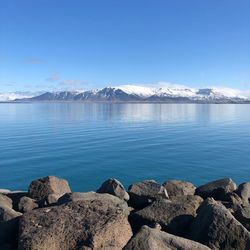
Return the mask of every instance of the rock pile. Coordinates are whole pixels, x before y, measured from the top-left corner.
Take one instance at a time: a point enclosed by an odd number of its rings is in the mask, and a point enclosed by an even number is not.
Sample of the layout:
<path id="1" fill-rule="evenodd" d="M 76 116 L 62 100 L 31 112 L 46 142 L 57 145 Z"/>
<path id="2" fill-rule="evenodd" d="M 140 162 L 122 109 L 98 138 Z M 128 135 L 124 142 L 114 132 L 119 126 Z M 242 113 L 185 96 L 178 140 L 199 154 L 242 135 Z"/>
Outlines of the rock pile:
<path id="1" fill-rule="evenodd" d="M 91 250 L 135 250 L 139 249 L 144 250 L 205 250 L 209 249 L 218 250 L 245 250 L 250 249 L 250 183 L 243 183 L 238 186 L 229 178 L 214 181 L 196 188 L 192 183 L 178 180 L 170 180 L 161 184 L 151 180 L 147 180 L 130 185 L 127 192 L 121 183 L 115 179 L 106 180 L 96 192 L 72 192 L 67 181 L 53 176 L 48 176 L 31 182 L 27 192 L 14 192 L 4 189 L 0 189 L 0 250 L 7 250 Z"/>

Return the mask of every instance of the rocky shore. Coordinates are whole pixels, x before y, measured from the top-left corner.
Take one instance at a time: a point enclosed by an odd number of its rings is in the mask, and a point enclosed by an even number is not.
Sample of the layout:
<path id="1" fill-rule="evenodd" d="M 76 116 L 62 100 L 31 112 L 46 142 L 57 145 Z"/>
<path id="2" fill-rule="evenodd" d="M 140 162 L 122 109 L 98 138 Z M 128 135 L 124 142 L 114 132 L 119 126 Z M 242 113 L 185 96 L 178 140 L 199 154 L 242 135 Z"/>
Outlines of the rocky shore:
<path id="1" fill-rule="evenodd" d="M 196 188 L 192 183 L 183 181 L 171 180 L 161 184 L 149 179 L 133 184 L 126 190 L 118 180 L 114 179 L 106 180 L 96 192 L 72 192 L 67 181 L 53 176 L 49 176 L 32 181 L 27 192 L 11 191 L 0 188 L 0 250 L 14 249 L 25 250 L 87 250 L 94 249 L 117 250 L 121 249 L 128 250 L 140 249 L 145 250 L 167 250 L 172 249 L 176 250 L 237 249 L 241 250 L 250 249 L 250 182 L 243 183 L 238 186 L 229 178 L 214 181 Z"/>

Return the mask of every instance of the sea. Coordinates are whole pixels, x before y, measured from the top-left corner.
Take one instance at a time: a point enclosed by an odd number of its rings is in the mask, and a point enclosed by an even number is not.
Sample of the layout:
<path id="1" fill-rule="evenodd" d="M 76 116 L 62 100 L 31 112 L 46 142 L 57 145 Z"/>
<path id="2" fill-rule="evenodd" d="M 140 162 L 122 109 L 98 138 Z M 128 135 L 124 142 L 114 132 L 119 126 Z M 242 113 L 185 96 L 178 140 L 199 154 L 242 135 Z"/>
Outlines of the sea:
<path id="1" fill-rule="evenodd" d="M 73 191 L 95 191 L 107 178 L 115 178 L 119 180 L 127 187 L 131 184 L 147 179 L 154 180 L 160 183 L 173 179 L 190 181 L 197 186 L 219 178 L 230 177 L 238 184 L 250 180 L 250 105 L 230 104 L 166 104 L 112 103 L 85 103 L 64 102 L 60 103 L 10 103 L 0 104 L 0 188 L 15 190 L 26 190 L 32 180 L 49 175 L 54 175 L 68 180 Z"/>

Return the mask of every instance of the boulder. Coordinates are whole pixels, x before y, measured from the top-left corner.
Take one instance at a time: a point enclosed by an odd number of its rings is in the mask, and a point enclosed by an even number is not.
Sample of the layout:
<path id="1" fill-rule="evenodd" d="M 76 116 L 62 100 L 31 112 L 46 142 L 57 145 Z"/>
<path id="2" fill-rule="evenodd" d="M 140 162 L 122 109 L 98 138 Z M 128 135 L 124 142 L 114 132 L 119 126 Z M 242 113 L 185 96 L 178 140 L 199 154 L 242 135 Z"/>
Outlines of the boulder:
<path id="1" fill-rule="evenodd" d="M 178 180 L 171 180 L 166 182 L 162 185 L 165 187 L 170 198 L 171 200 L 171 197 L 176 196 L 190 195 L 194 195 L 195 191 L 195 187 L 192 183 Z"/>
<path id="2" fill-rule="evenodd" d="M 247 182 L 240 184 L 237 190 L 238 195 L 247 203 L 249 203 L 250 195 L 250 182 Z"/>
<path id="3" fill-rule="evenodd" d="M 130 196 L 129 205 L 137 209 L 140 209 L 145 207 L 151 203 L 159 197 L 167 199 L 169 198 L 168 195 L 167 190 L 161 185 L 153 180 L 146 180 L 141 182 L 133 184 L 129 186 L 128 192 Z"/>
<path id="4" fill-rule="evenodd" d="M 127 201 L 129 200 L 129 196 L 124 187 L 118 180 L 114 179 L 107 179 L 96 192 L 99 193 L 107 193 L 115 196 L 123 200 Z"/>
<path id="5" fill-rule="evenodd" d="M 249 244 L 250 237 L 250 233 L 243 227 L 241 223 L 237 221 L 229 211 L 220 203 L 211 198 L 209 198 L 202 204 L 198 210 L 198 214 L 193 221 L 190 228 L 190 238 L 195 241 L 197 241 L 208 246 L 212 249 L 230 250 L 234 249 L 249 249 L 250 245 Z"/>
<path id="6" fill-rule="evenodd" d="M 121 250 L 127 243 L 132 235 L 131 227 L 127 219 L 127 215 L 123 213 L 122 208 L 109 200 L 102 199 L 74 201 L 58 206 L 54 206 L 47 208 L 40 208 L 24 214 L 19 223 L 19 250 L 38 250 L 46 250 L 50 249 L 57 250 L 82 249 L 100 249 Z M 113 196 L 111 196 L 119 200 L 121 200 Z"/>
<path id="7" fill-rule="evenodd" d="M 5 195 L 4 194 L 0 194 L 0 222 L 4 222 L 10 220 L 19 216 L 22 215 L 21 213 L 17 212 L 13 209 L 12 208 L 12 200 Z"/>
<path id="8" fill-rule="evenodd" d="M 20 212 L 27 212 L 32 210 L 38 207 L 38 204 L 35 202 L 36 201 L 28 197 L 25 196 L 21 198 L 18 205 L 18 208 Z"/>
<path id="9" fill-rule="evenodd" d="M 147 226 L 143 226 L 140 230 L 129 242 L 125 247 L 124 250 L 134 250 L 138 249 L 143 250 L 177 250 L 209 250 L 210 248 L 199 243 L 183 238 L 155 229 L 150 228 Z"/>
<path id="10" fill-rule="evenodd" d="M 228 193 L 235 191 L 237 187 L 235 183 L 229 178 L 223 178 L 225 179 L 221 179 L 214 181 L 210 182 L 197 188 L 195 192 L 195 194 L 200 196 L 205 199 L 209 197 L 213 197 L 215 199 L 219 200 L 223 200 L 225 199 L 225 195 Z"/>
<path id="11" fill-rule="evenodd" d="M 2 222 L 7 221 L 22 215 L 22 213 L 17 212 L 11 208 L 10 207 L 0 206 L 0 222 Z"/>
<path id="12" fill-rule="evenodd" d="M 71 191 L 69 185 L 67 181 L 63 179 L 60 179 L 54 176 L 48 176 L 43 178 L 42 178 L 32 181 L 28 189 L 29 196 L 33 199 L 34 199 L 43 203 L 42 204 L 46 205 L 57 202 L 56 196 L 58 198 L 66 193 L 70 193 Z"/>
<path id="13" fill-rule="evenodd" d="M 203 200 L 200 196 L 178 196 L 175 200 L 171 201 L 164 199 L 154 201 L 152 204 L 139 211 L 136 211 L 130 215 L 130 222 L 135 232 L 143 225 L 151 226 L 157 223 L 161 226 L 164 231 L 181 236 L 185 235 L 187 229 L 190 224 L 195 217 L 197 208 L 199 207 Z"/>
<path id="14" fill-rule="evenodd" d="M 130 209 L 125 201 L 120 199 L 119 198 L 109 194 L 101 194 L 94 192 L 74 192 L 72 193 L 68 193 L 59 198 L 57 204 L 60 205 L 70 202 L 75 201 L 94 201 L 92 200 L 108 201 L 114 205 L 120 207 L 123 211 L 124 213 L 128 215 L 130 213 Z"/>
<path id="15" fill-rule="evenodd" d="M 4 194 L 0 194 L 0 245 L 4 245 L 5 243 L 9 243 L 13 244 L 17 241 L 18 223 L 19 216 L 23 215 L 22 214 L 17 212 L 16 211 L 12 209 L 12 200 L 5 195 Z"/>
<path id="16" fill-rule="evenodd" d="M 241 208 L 241 207 L 244 203 L 244 202 L 236 193 L 232 192 L 233 193 L 227 193 L 224 198 L 225 201 L 219 201 L 232 213 L 233 213 L 240 208 Z"/>
<path id="17" fill-rule="evenodd" d="M 12 200 L 13 208 L 14 210 L 18 211 L 18 205 L 20 201 L 21 198 L 27 196 L 28 194 L 27 192 L 23 191 L 12 191 L 8 193 L 5 194 Z"/>
<path id="18" fill-rule="evenodd" d="M 0 207 L 4 206 L 12 208 L 12 201 L 9 197 L 4 194 L 0 194 Z"/>
<path id="19" fill-rule="evenodd" d="M 249 232 L 250 230 L 250 205 L 246 206 L 242 205 L 244 206 L 238 207 L 238 208 L 233 214 L 236 219 L 247 229 L 248 229 Z"/>

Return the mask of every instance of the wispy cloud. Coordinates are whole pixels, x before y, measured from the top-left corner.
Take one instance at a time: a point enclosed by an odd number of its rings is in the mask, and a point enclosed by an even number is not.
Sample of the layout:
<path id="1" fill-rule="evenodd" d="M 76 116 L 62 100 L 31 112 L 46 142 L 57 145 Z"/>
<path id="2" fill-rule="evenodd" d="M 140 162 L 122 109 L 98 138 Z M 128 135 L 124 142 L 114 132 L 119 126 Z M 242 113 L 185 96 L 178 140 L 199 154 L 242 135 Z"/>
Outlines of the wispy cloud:
<path id="1" fill-rule="evenodd" d="M 10 87 L 15 86 L 16 82 L 3 82 L 5 83 L 0 83 L 0 86 Z"/>
<path id="2" fill-rule="evenodd" d="M 168 88 L 174 88 L 178 89 L 178 88 L 182 89 L 185 88 L 183 89 L 187 88 L 191 88 L 190 87 L 184 84 L 180 84 L 163 81 L 161 81 L 157 83 L 153 86 L 158 87 L 160 87 L 165 88 L 163 87 Z"/>
<path id="3" fill-rule="evenodd" d="M 59 83 L 59 87 L 63 88 L 65 90 L 69 90 L 82 91 L 86 90 L 85 86 L 89 83 L 88 82 L 83 80 L 75 79 L 67 79 L 65 80 L 64 80 L 60 82 Z"/>
<path id="4" fill-rule="evenodd" d="M 72 79 L 67 79 L 62 81 L 58 84 L 62 85 L 66 85 L 70 86 L 75 85 L 82 85 L 87 84 L 87 82 L 82 80 Z"/>
<path id="5" fill-rule="evenodd" d="M 45 63 L 44 60 L 37 58 L 30 58 L 32 59 L 28 59 L 26 62 L 26 63 L 36 65 Z"/>
<path id="6" fill-rule="evenodd" d="M 163 81 L 158 81 L 160 82 L 152 83 L 146 83 L 148 84 L 142 83 L 132 83 L 132 84 L 130 83 L 129 85 L 134 85 L 142 87 L 159 88 L 164 88 L 181 89 L 189 88 L 191 87 L 184 84 L 180 84 L 174 83 Z M 121 84 L 123 85 L 127 85 L 129 84 Z"/>
<path id="7" fill-rule="evenodd" d="M 56 82 L 60 80 L 60 76 L 56 73 L 54 73 L 51 75 L 47 78 L 46 77 L 46 81 L 52 82 Z"/>

